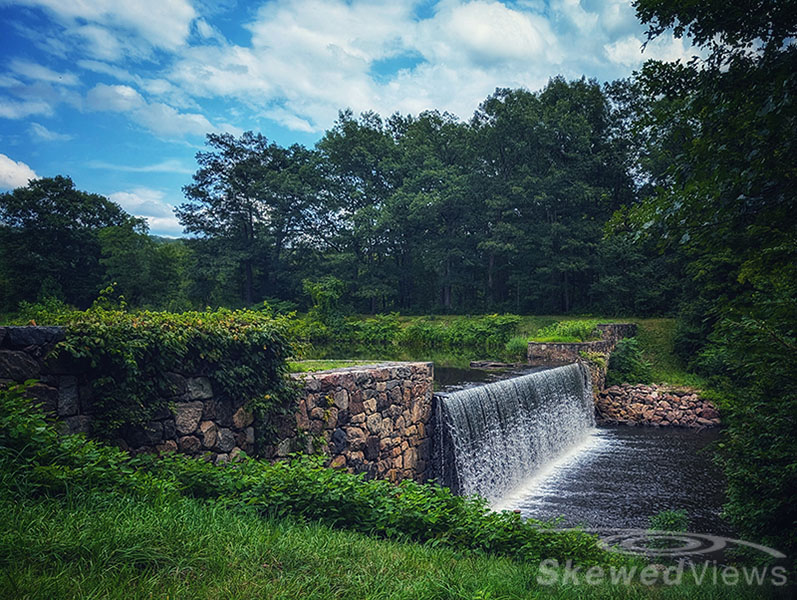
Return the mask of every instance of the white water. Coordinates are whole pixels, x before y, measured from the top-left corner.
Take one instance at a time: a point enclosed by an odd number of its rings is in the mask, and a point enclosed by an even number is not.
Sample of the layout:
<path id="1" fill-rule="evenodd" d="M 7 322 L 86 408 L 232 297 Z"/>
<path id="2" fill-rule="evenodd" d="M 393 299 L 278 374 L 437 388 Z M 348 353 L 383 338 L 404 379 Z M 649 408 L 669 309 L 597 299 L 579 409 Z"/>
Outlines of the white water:
<path id="1" fill-rule="evenodd" d="M 543 466 L 502 497 L 491 503 L 492 509 L 497 511 L 518 509 L 520 505 L 525 505 L 536 499 L 542 498 L 551 493 L 562 476 L 577 468 L 581 462 L 591 459 L 595 453 L 599 453 L 612 444 L 612 440 L 595 427 L 582 440 L 564 451 L 560 455 Z"/>
<path id="2" fill-rule="evenodd" d="M 439 480 L 461 494 L 478 494 L 495 503 L 519 488 L 528 478 L 546 468 L 587 440 L 595 425 L 591 385 L 587 368 L 573 364 L 440 396 L 437 404 Z"/>

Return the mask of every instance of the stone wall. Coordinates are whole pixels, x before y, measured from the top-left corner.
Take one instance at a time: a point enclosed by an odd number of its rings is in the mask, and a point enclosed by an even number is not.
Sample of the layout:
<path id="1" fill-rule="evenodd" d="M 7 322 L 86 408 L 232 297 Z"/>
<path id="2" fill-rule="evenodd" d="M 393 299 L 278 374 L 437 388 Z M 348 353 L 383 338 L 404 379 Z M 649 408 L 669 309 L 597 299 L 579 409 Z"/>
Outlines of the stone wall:
<path id="1" fill-rule="evenodd" d="M 432 415 L 433 363 L 416 362 L 412 363 L 389 363 L 353 367 L 296 376 L 302 387 L 297 411 L 291 418 L 280 424 L 280 441 L 268 449 L 267 456 L 281 457 L 298 450 L 310 451 L 321 450 L 330 456 L 330 466 L 344 468 L 352 472 L 366 472 L 369 477 L 384 478 L 394 481 L 407 478 L 423 481 L 429 477 L 431 450 L 430 422 Z"/>
<path id="2" fill-rule="evenodd" d="M 560 366 L 582 361 L 583 357 L 581 353 L 592 353 L 609 354 L 613 349 L 616 342 L 605 340 L 574 343 L 551 343 L 529 342 L 528 347 L 528 364 L 532 366 Z"/>
<path id="3" fill-rule="evenodd" d="M 596 394 L 596 417 L 599 422 L 621 424 L 667 427 L 671 426 L 682 427 L 712 427 L 720 424 L 720 416 L 716 407 L 710 401 L 700 398 L 697 391 L 691 389 L 651 385 L 639 385 L 623 384 L 618 386 L 613 386 Z"/>
<path id="4" fill-rule="evenodd" d="M 212 382 L 204 373 L 164 372 L 155 384 L 158 398 L 171 407 L 162 409 L 144 424 L 128 425 L 121 428 L 115 441 L 122 447 L 133 452 L 178 450 L 187 454 L 204 455 L 217 462 L 229 460 L 242 451 L 254 452 L 254 428 L 253 417 L 240 400 L 220 397 L 214 391 Z M 28 390 L 29 395 L 62 423 L 62 430 L 69 433 L 105 434 L 93 430 L 95 413 L 93 391 L 87 361 L 76 360 L 63 353 L 56 356 L 51 350 L 65 337 L 64 329 L 56 327 L 0 327 L 0 384 L 37 379 L 37 383 Z"/>
<path id="5" fill-rule="evenodd" d="M 529 342 L 527 360 L 528 364 L 534 366 L 557 366 L 579 362 L 586 364 L 590 372 L 593 388 L 596 392 L 603 389 L 610 355 L 619 340 L 636 335 L 638 325 L 631 323 L 608 323 L 595 326 L 601 331 L 602 340 L 574 343 L 551 343 Z"/>
<path id="6" fill-rule="evenodd" d="M 301 389 L 295 408 L 277 426 L 279 442 L 264 449 L 268 458 L 280 458 L 297 451 L 322 451 L 329 456 L 331 465 L 381 478 L 425 480 L 429 475 L 431 402 L 433 383 L 432 363 L 386 363 L 296 376 Z M 157 412 L 148 423 L 124 426 L 118 433 L 117 444 L 133 452 L 174 451 L 205 457 L 216 462 L 227 462 L 241 452 L 254 453 L 258 425 L 241 400 L 219 396 L 205 373 L 164 372 L 155 386 L 158 395 L 169 407 Z M 63 353 L 57 356 L 51 351 L 65 336 L 64 329 L 56 327 L 0 327 L 0 385 L 32 379 L 38 380 L 27 393 L 61 423 L 65 433 L 105 434 L 92 429 L 94 423 L 93 395 L 87 362 L 72 359 Z"/>

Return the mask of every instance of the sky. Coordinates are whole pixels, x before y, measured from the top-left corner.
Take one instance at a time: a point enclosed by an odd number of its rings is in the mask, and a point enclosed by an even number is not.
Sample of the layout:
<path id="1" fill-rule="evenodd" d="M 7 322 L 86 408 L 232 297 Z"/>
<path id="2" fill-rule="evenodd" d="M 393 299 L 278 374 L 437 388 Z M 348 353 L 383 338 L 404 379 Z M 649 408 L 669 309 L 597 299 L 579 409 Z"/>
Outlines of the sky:
<path id="1" fill-rule="evenodd" d="M 279 0 L 238 2 L 231 0 L 0 0 L 0 192 L 26 185 L 30 178 L 70 175 L 78 189 L 107 196 L 135 215 L 147 218 L 151 233 L 176 237 L 183 233 L 172 208 L 183 201 L 182 187 L 190 182 L 207 133 L 257 131 L 283 146 L 298 143 L 311 147 L 333 123 L 341 110 L 412 114 L 435 108 L 468 120 L 480 103 L 499 86 L 540 90 L 551 77 L 613 79 L 628 76 L 647 59 L 689 59 L 695 52 L 686 41 L 663 35 L 642 50 L 645 28 L 637 21 L 632 5 L 626 0 L 423 0 Z"/>

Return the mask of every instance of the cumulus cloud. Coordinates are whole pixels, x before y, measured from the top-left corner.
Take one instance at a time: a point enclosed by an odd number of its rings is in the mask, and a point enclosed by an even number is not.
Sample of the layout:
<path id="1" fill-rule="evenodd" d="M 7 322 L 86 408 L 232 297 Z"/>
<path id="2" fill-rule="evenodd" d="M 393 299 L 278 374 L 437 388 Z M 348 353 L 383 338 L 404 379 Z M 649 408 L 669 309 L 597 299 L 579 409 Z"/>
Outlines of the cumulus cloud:
<path id="1" fill-rule="evenodd" d="M 143 187 L 139 187 L 128 191 L 121 191 L 109 194 L 109 199 L 115 202 L 132 215 L 146 219 L 152 233 L 170 236 L 179 236 L 182 232 L 182 227 L 173 213 L 173 205 L 166 201 L 166 194 L 159 190 Z"/>
<path id="2" fill-rule="evenodd" d="M 641 29 L 629 0 L 555 0 L 545 3 L 531 0 L 503 3 L 496 0 L 440 0 L 425 18 L 416 17 L 416 3 L 408 1 L 378 2 L 371 0 L 274 0 L 261 7 L 247 26 L 251 33 L 251 44 L 199 43 L 182 50 L 165 78 L 197 98 L 228 98 L 245 104 L 256 113 L 297 131 L 321 131 L 330 126 L 340 109 L 414 112 L 436 108 L 467 118 L 480 102 L 497 87 L 541 88 L 556 73 L 572 78 L 586 75 L 609 79 L 640 65 L 645 58 L 672 57 L 688 51 L 681 41 L 665 37 L 650 46 L 645 56 L 639 53 Z M 386 74 L 378 72 L 381 64 L 400 57 L 414 57 L 405 68 Z"/>
<path id="3" fill-rule="evenodd" d="M 133 53 L 141 50 L 142 43 L 155 48 L 174 50 L 183 45 L 190 34 L 192 21 L 198 16 L 188 0 L 137 0 L 133 2 L 121 2 L 114 0 L 82 0 L 78 2 L 66 2 L 62 0 L 18 0 L 19 4 L 38 7 L 47 10 L 66 28 L 67 32 L 89 43 L 87 49 L 100 59 L 119 56 L 122 52 Z"/>
<path id="4" fill-rule="evenodd" d="M 235 118 L 267 118 L 297 132 L 321 132 L 331 125 L 340 109 L 375 110 L 383 115 L 441 109 L 466 118 L 495 87 L 541 88 L 554 75 L 608 79 L 626 75 L 648 58 L 672 59 L 688 56 L 691 50 L 684 42 L 665 35 L 649 44 L 644 55 L 640 52 L 644 35 L 630 0 L 442 0 L 424 6 L 421 18 L 417 0 L 271 0 L 248 13 L 250 21 L 242 25 L 251 37 L 233 44 L 213 23 L 212 3 L 152 0 L 123 3 L 106 0 L 63 2 L 56 0 L 22 0 L 50 12 L 82 48 L 78 67 L 113 78 L 116 84 L 98 83 L 84 97 L 87 109 L 125 113 L 133 122 L 162 137 L 179 138 L 218 130 L 241 131 L 232 125 L 221 125 L 218 110 L 227 101 L 235 104 Z M 27 96 L 17 95 L 11 104 L 0 103 L 0 117 L 45 114 L 64 99 Z M 77 85 L 76 75 L 32 67 L 13 70 L 14 78 L 26 71 L 36 84 L 64 87 Z M 144 73 L 133 68 L 129 59 L 152 58 L 158 50 L 158 65 Z"/>
<path id="5" fill-rule="evenodd" d="M 26 164 L 20 161 L 15 161 L 4 154 L 0 154 L 0 189 L 12 189 L 26 186 L 31 179 L 37 179 L 38 175 Z"/>

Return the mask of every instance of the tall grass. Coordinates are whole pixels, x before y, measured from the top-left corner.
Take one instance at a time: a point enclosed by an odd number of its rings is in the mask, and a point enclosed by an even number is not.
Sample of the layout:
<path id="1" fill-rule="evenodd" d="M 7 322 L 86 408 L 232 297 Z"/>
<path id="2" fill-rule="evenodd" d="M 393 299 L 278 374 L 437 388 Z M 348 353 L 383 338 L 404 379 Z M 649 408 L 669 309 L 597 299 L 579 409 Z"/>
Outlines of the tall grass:
<path id="1" fill-rule="evenodd" d="M 527 599 L 531 598 L 627 600 L 644 597 L 663 599 L 690 598 L 698 599 L 768 598 L 768 589 L 685 583 L 679 586 L 610 585 L 562 584 L 548 587 L 537 582 L 538 565 L 502 558 L 461 553 L 456 550 L 374 539 L 358 533 L 334 530 L 319 524 L 267 519 L 247 509 L 230 510 L 222 503 L 186 498 L 162 499 L 156 502 L 126 496 L 89 494 L 60 499 L 39 499 L 20 504 L 3 494 L 0 503 L 3 525 L 0 534 L 0 598 L 9 600 L 98 599 L 182 599 L 191 600 L 267 598 L 275 600 L 316 599 L 426 600 Z"/>

